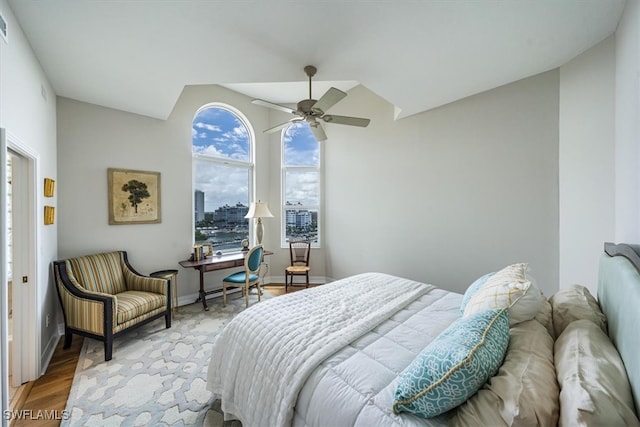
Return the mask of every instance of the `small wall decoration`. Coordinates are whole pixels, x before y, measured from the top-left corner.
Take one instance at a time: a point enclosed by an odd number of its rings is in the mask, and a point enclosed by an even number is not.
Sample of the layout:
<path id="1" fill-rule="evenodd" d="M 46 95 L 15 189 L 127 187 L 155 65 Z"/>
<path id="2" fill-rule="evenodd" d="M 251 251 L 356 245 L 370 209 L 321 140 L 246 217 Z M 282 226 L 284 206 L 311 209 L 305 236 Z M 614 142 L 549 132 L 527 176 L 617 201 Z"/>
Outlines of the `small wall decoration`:
<path id="1" fill-rule="evenodd" d="M 44 223 L 45 225 L 49 225 L 54 224 L 55 216 L 55 207 L 49 206 L 44 206 Z"/>
<path id="2" fill-rule="evenodd" d="M 160 182 L 160 172 L 155 172 L 109 168 L 108 173 L 109 225 L 130 224 L 161 223 Z"/>
<path id="3" fill-rule="evenodd" d="M 54 195 L 55 180 L 48 178 L 44 178 L 44 196 L 47 197 L 53 197 Z"/>

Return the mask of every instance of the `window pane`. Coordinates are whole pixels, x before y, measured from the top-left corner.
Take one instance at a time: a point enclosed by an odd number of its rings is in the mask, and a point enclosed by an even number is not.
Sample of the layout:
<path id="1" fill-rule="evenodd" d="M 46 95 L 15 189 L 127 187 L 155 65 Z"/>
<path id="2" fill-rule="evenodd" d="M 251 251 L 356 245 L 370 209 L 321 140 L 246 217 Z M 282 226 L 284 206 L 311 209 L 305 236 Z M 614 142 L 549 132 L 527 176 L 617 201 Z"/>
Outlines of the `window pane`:
<path id="1" fill-rule="evenodd" d="M 194 184 L 195 200 L 194 212 L 195 218 L 195 241 L 199 243 L 207 241 L 213 242 L 215 250 L 241 249 L 241 240 L 249 237 L 249 220 L 244 218 L 248 211 L 249 201 L 249 180 L 250 169 L 246 167 L 232 166 L 219 163 L 196 160 L 194 170 L 195 180 Z"/>
<path id="2" fill-rule="evenodd" d="M 288 127 L 283 136 L 284 144 L 284 166 L 302 166 L 319 167 L 319 145 L 306 122 L 295 123 Z"/>
<path id="3" fill-rule="evenodd" d="M 291 171 L 289 170 L 285 172 L 285 205 L 292 205 L 318 206 L 319 202 L 320 184 L 319 185 L 320 174 L 316 171 Z"/>
<path id="4" fill-rule="evenodd" d="M 313 243 L 318 243 L 318 210 L 312 210 L 290 209 L 286 208 L 284 217 L 286 233 L 286 242 L 293 238 L 307 238 Z"/>
<path id="5" fill-rule="evenodd" d="M 228 158 L 243 161 L 250 161 L 250 145 L 249 134 L 245 125 L 236 115 L 226 109 L 213 107 L 201 110 L 194 119 L 192 127 L 192 150 L 193 154 L 203 155 L 220 158 Z"/>

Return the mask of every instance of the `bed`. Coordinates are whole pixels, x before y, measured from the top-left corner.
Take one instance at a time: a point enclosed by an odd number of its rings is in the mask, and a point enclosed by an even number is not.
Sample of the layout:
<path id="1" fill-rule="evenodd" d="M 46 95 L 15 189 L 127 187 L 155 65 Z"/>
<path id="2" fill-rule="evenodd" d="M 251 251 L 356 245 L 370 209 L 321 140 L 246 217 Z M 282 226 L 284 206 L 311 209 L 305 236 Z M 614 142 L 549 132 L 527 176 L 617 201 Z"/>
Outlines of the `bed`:
<path id="1" fill-rule="evenodd" d="M 365 273 L 322 286 L 263 301 L 240 313 L 216 336 L 207 375 L 207 387 L 220 401 L 226 419 L 239 419 L 244 426 L 368 426 L 521 425 L 640 425 L 635 408 L 640 407 L 640 334 L 640 273 L 640 246 L 607 243 L 601 258 L 597 299 L 583 286 L 567 286 L 548 298 L 540 292 L 524 264 L 515 264 L 477 278 L 462 295 L 407 279 L 379 273 Z"/>

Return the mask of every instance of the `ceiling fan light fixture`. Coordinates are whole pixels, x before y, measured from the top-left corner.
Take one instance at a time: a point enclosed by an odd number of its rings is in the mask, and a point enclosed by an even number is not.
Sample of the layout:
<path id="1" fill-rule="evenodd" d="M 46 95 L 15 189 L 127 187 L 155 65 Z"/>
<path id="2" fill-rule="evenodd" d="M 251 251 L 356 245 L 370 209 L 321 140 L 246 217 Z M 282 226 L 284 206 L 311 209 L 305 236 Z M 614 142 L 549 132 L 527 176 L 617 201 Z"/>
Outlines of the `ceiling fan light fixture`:
<path id="1" fill-rule="evenodd" d="M 331 107 L 348 95 L 346 93 L 332 86 L 318 101 L 312 98 L 312 84 L 311 80 L 317 71 L 317 67 L 308 64 L 304 69 L 309 79 L 309 98 L 299 101 L 295 110 L 289 108 L 281 105 L 258 99 L 254 99 L 251 103 L 281 111 L 288 112 L 297 116 L 286 123 L 271 128 L 264 131 L 269 133 L 284 128 L 289 124 L 304 120 L 308 122 L 315 136 L 318 141 L 326 140 L 326 135 L 321 125 L 316 119 L 321 119 L 328 123 L 332 122 L 335 124 L 365 127 L 369 124 L 370 120 L 362 118 L 346 116 L 334 116 L 325 114 Z"/>

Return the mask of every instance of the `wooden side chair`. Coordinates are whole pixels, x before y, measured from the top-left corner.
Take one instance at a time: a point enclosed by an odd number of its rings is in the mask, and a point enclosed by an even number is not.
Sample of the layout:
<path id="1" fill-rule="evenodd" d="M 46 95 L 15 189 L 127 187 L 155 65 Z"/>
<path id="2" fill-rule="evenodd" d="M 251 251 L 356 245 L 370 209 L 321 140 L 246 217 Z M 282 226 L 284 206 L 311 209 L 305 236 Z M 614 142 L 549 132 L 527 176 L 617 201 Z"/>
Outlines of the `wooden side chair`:
<path id="1" fill-rule="evenodd" d="M 227 287 L 242 288 L 245 299 L 246 307 L 249 307 L 249 289 L 254 286 L 258 289 L 258 301 L 262 300 L 261 299 L 260 278 L 259 273 L 261 267 L 263 256 L 263 249 L 262 245 L 257 245 L 250 249 L 244 259 L 244 271 L 239 272 L 229 275 L 223 279 L 223 306 L 226 306 L 226 291 Z"/>
<path id="2" fill-rule="evenodd" d="M 297 240 L 291 241 L 289 242 L 290 254 L 290 266 L 286 267 L 285 272 L 285 294 L 288 290 L 288 286 L 296 286 L 305 285 L 307 289 L 309 286 L 309 276 L 310 268 L 309 264 L 311 243 L 309 240 Z M 300 276 L 305 275 L 305 283 L 293 283 L 293 277 L 297 275 Z"/>

